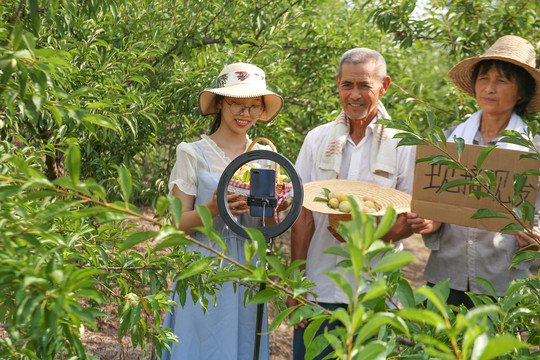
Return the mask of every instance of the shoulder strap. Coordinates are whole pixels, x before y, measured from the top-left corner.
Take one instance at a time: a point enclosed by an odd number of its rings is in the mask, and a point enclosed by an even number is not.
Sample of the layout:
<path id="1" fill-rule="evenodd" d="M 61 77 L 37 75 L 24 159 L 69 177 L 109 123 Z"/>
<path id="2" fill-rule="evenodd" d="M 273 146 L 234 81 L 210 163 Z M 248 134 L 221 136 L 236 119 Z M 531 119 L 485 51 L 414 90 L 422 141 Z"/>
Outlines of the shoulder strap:
<path id="1" fill-rule="evenodd" d="M 208 167 L 209 169 L 209 173 L 212 174 L 213 174 L 213 170 L 211 164 L 208 159 L 207 155 L 199 141 L 198 141 L 194 143 L 201 151 Z"/>

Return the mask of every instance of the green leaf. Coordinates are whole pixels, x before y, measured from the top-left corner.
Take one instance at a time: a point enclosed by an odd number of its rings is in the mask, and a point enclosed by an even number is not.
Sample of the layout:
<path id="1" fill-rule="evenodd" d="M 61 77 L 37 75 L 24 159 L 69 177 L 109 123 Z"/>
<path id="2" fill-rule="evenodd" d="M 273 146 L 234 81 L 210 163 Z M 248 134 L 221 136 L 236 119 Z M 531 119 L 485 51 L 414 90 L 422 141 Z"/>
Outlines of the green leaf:
<path id="1" fill-rule="evenodd" d="M 527 170 L 522 173 L 525 176 L 531 175 L 534 176 L 540 176 L 540 170 L 529 169 L 531 170 Z"/>
<path id="2" fill-rule="evenodd" d="M 109 102 L 101 101 L 95 101 L 97 102 L 90 103 L 86 105 L 86 108 L 89 109 L 100 109 L 104 108 L 111 107 L 111 105 Z"/>
<path id="3" fill-rule="evenodd" d="M 264 268 L 255 268 L 252 273 L 243 278 L 243 280 L 248 281 L 262 282 L 266 282 L 267 280 L 266 273 Z"/>
<path id="4" fill-rule="evenodd" d="M 181 219 L 182 213 L 182 203 L 180 199 L 175 196 L 170 199 L 170 207 L 169 207 L 173 220 L 174 224 L 179 224 Z"/>
<path id="5" fill-rule="evenodd" d="M 500 142 L 514 144 L 522 146 L 528 148 L 530 147 L 530 143 L 522 138 L 517 136 L 515 134 L 512 136 L 505 136 L 499 139 L 498 141 Z M 506 130 L 505 130 L 500 134 L 504 134 Z"/>
<path id="6" fill-rule="evenodd" d="M 355 357 L 355 360 L 377 360 L 386 358 L 386 347 L 384 344 L 377 342 L 369 343 L 365 346 L 358 347 L 358 357 Z"/>
<path id="7" fill-rule="evenodd" d="M 292 308 L 287 308 L 283 311 L 279 313 L 276 314 L 270 325 L 268 329 L 269 332 L 272 332 L 274 330 L 283 323 L 286 318 L 295 310 L 295 307 L 290 307 Z"/>
<path id="8" fill-rule="evenodd" d="M 205 233 L 209 234 L 213 228 L 213 219 L 210 210 L 205 206 L 200 205 L 196 205 L 195 209 L 196 208 L 201 218 L 203 224 L 204 230 Z"/>
<path id="9" fill-rule="evenodd" d="M 408 137 L 401 139 L 398 144 L 398 146 L 403 146 L 422 145 L 426 145 L 426 143 L 425 141 L 415 137 Z"/>
<path id="10" fill-rule="evenodd" d="M 395 315 L 392 315 L 388 313 L 377 313 L 371 317 L 361 329 L 358 334 L 356 339 L 354 343 L 361 344 L 365 342 L 379 331 L 382 326 L 389 324 L 394 323 L 394 319 Z"/>
<path id="11" fill-rule="evenodd" d="M 472 190 L 469 194 L 470 197 L 487 197 L 492 198 L 492 195 L 483 191 L 479 191 L 475 190 L 473 192 Z"/>
<path id="12" fill-rule="evenodd" d="M 523 262 L 532 261 L 538 259 L 540 259 L 540 252 L 528 250 L 529 251 L 519 251 L 515 256 L 512 261 L 511 266 L 514 266 L 518 264 Z"/>
<path id="13" fill-rule="evenodd" d="M 303 339 L 305 344 L 307 345 L 311 343 L 315 337 L 317 332 L 322 324 L 329 316 L 321 316 L 314 318 L 312 318 L 316 315 L 321 313 L 320 309 L 310 306 L 300 306 L 291 316 L 291 322 L 293 324 L 295 324 L 302 320 L 311 318 L 311 319 L 308 325 L 305 329 Z M 295 322 L 292 321 L 294 318 L 299 318 Z"/>
<path id="14" fill-rule="evenodd" d="M 69 216 L 72 218 L 76 219 L 90 216 L 102 213 L 108 211 L 107 208 L 99 206 L 95 206 L 91 207 L 83 207 L 79 209 L 70 212 Z"/>
<path id="15" fill-rule="evenodd" d="M 195 262 L 190 264 L 183 272 L 178 275 L 176 279 L 178 280 L 182 280 L 187 278 L 193 276 L 197 275 L 209 269 L 211 265 L 215 260 L 214 258 L 210 257 L 204 257 L 199 260 Z"/>
<path id="16" fill-rule="evenodd" d="M 515 203 L 520 196 L 522 192 L 524 186 L 526 182 L 526 177 L 521 174 L 517 173 L 513 173 L 513 186 L 514 194 L 513 203 Z"/>
<path id="17" fill-rule="evenodd" d="M 465 144 L 464 138 L 454 137 L 454 139 L 456 147 L 458 154 L 458 155 L 460 158 L 464 150 Z"/>
<path id="18" fill-rule="evenodd" d="M 187 246 L 192 245 L 192 242 L 184 235 L 172 235 L 172 236 L 164 240 L 155 246 L 154 246 L 152 251 L 157 252 L 163 249 L 172 247 L 181 246 Z"/>
<path id="19" fill-rule="evenodd" d="M 21 187 L 20 185 L 8 185 L 6 186 L 1 186 L 0 189 L 0 200 L 3 200 L 15 194 L 20 191 Z M 47 193 L 49 197 L 51 192 L 47 192 Z M 56 194 L 56 192 L 52 192 L 52 194 Z"/>
<path id="20" fill-rule="evenodd" d="M 276 290 L 270 288 L 266 288 L 266 289 L 260 291 L 255 294 L 248 304 L 262 304 L 271 301 L 280 295 L 279 294 Z"/>
<path id="21" fill-rule="evenodd" d="M 436 156 L 430 156 L 431 160 L 429 164 L 431 165 L 436 164 L 453 165 L 457 163 L 452 159 L 449 157 L 442 155 L 438 155 Z"/>
<path id="22" fill-rule="evenodd" d="M 279 258 L 275 256 L 267 256 L 267 259 L 268 263 L 272 269 L 276 271 L 276 272 L 280 277 L 284 279 L 286 277 L 285 273 L 285 269 L 283 264 Z"/>
<path id="23" fill-rule="evenodd" d="M 525 220 L 531 226 L 535 225 L 534 224 L 534 219 L 536 214 L 535 211 L 535 206 L 528 201 L 529 200 L 524 200 L 524 201 L 521 206 L 520 205 L 523 220 Z"/>
<path id="24" fill-rule="evenodd" d="M 71 100 L 76 98 L 82 96 L 88 95 L 92 90 L 92 88 L 84 86 L 70 93 L 67 99 L 67 100 Z"/>
<path id="25" fill-rule="evenodd" d="M 507 218 L 509 217 L 497 211 L 490 209 L 478 209 L 471 217 L 471 219 L 493 218 Z"/>
<path id="26" fill-rule="evenodd" d="M 474 181 L 465 179 L 454 179 L 456 180 L 452 180 L 443 185 L 438 191 L 438 193 L 440 193 L 447 190 L 452 188 L 457 187 L 464 185 L 474 185 Z"/>
<path id="27" fill-rule="evenodd" d="M 496 175 L 493 170 L 488 170 L 484 169 L 483 172 L 486 176 L 487 177 L 490 188 L 495 189 L 496 187 Z"/>
<path id="28" fill-rule="evenodd" d="M 509 233 L 523 231 L 524 229 L 523 227 L 519 225 L 514 223 L 511 223 L 507 225 L 502 229 L 499 231 L 502 233 Z"/>
<path id="29" fill-rule="evenodd" d="M 132 188 L 132 183 L 131 174 L 129 170 L 124 166 L 117 166 L 117 169 L 119 177 L 118 181 L 123 197 L 123 198 L 126 203 L 129 202 L 130 196 L 131 198 Z"/>
<path id="30" fill-rule="evenodd" d="M 415 292 L 426 297 L 439 311 L 445 318 L 448 318 L 448 314 L 449 310 L 443 298 L 441 293 L 438 291 L 437 287 L 432 288 L 428 286 L 421 286 L 415 290 Z M 441 283 L 437 284 L 438 285 Z"/>
<path id="31" fill-rule="evenodd" d="M 430 162 L 438 156 L 435 155 L 428 155 L 430 156 L 426 156 L 418 159 L 417 158 L 415 162 L 418 163 L 426 162 Z"/>
<path id="32" fill-rule="evenodd" d="M 82 117 L 82 121 L 90 123 L 103 127 L 118 131 L 116 124 L 109 118 L 101 115 L 93 114 L 86 114 Z"/>
<path id="33" fill-rule="evenodd" d="M 49 220 L 63 215 L 67 215 L 71 209 L 75 207 L 81 203 L 77 200 L 73 201 L 69 201 L 65 200 L 63 201 L 58 201 L 50 204 L 39 213 L 39 219 L 44 220 Z"/>
<path id="34" fill-rule="evenodd" d="M 374 234 L 374 239 L 380 239 L 391 229 L 395 222 L 397 218 L 397 216 L 396 212 L 393 208 L 391 204 L 386 210 L 385 213 L 380 220 L 378 225 Z"/>
<path id="35" fill-rule="evenodd" d="M 335 246 L 330 246 L 324 250 L 324 253 L 331 254 L 339 256 L 346 258 L 349 258 L 349 254 L 343 247 Z"/>
<path id="36" fill-rule="evenodd" d="M 388 272 L 399 268 L 415 260 L 414 256 L 410 252 L 406 251 L 400 251 L 393 253 L 388 253 L 378 262 L 372 268 L 372 272 Z"/>
<path id="37" fill-rule="evenodd" d="M 497 295 L 495 289 L 492 284 L 488 280 L 481 277 L 475 277 L 471 280 L 473 280 L 478 283 L 481 287 L 489 293 L 492 297 L 497 298 Z"/>
<path id="38" fill-rule="evenodd" d="M 379 279 L 374 282 L 371 285 L 368 289 L 368 290 L 365 294 L 362 299 L 362 302 L 366 302 L 371 300 L 374 299 L 384 297 L 387 290 L 386 281 L 383 279 Z"/>
<path id="39" fill-rule="evenodd" d="M 521 154 L 519 157 L 520 161 L 522 159 L 531 159 L 537 161 L 537 162 L 540 161 L 540 155 L 539 155 L 536 153 L 529 153 L 525 154 Z M 534 171 L 533 169 L 532 171 Z"/>
<path id="40" fill-rule="evenodd" d="M 168 198 L 164 196 L 161 196 L 157 199 L 155 208 L 156 212 L 156 215 L 159 217 L 163 216 L 163 215 L 168 208 L 170 204 L 169 198 Z"/>
<path id="41" fill-rule="evenodd" d="M 404 308 L 415 308 L 416 303 L 412 288 L 409 282 L 403 278 L 400 278 L 396 293 L 399 301 L 400 301 Z"/>
<path id="42" fill-rule="evenodd" d="M 404 122 L 396 121 L 392 121 L 388 119 L 381 119 L 376 122 L 377 124 L 381 124 L 394 129 L 401 130 L 404 132 L 408 133 L 412 133 L 414 132 L 412 128 L 405 123 Z"/>
<path id="43" fill-rule="evenodd" d="M 501 355 L 507 354 L 507 353 L 516 349 L 525 348 L 529 348 L 529 345 L 519 340 L 515 337 L 510 334 L 504 334 L 495 337 L 489 340 L 483 350 L 480 354 L 477 359 L 480 360 L 488 360 L 496 358 Z"/>
<path id="44" fill-rule="evenodd" d="M 469 322 L 473 321 L 475 322 L 491 315 L 498 314 L 504 314 L 504 312 L 499 306 L 495 305 L 483 305 L 472 308 L 465 316 L 465 319 Z"/>
<path id="45" fill-rule="evenodd" d="M 353 294 L 353 290 L 349 281 L 342 274 L 330 272 L 324 272 L 344 293 L 351 302 L 354 298 Z"/>
<path id="46" fill-rule="evenodd" d="M 254 245 L 260 260 L 262 264 L 266 264 L 266 240 L 264 236 L 260 230 L 253 228 L 245 228 L 246 231 L 253 242 L 252 245 Z"/>
<path id="47" fill-rule="evenodd" d="M 124 251 L 133 247 L 136 245 L 153 237 L 156 236 L 157 232 L 153 231 L 145 231 L 143 232 L 137 232 L 129 236 L 119 245 L 119 249 L 120 251 Z"/>
<path id="48" fill-rule="evenodd" d="M 492 145 L 484 148 L 478 156 L 477 161 L 477 168 L 480 169 L 481 169 L 483 164 L 489 155 L 497 146 L 496 145 Z"/>
<path id="49" fill-rule="evenodd" d="M 74 145 L 71 145 L 66 152 L 66 159 L 65 164 L 70 176 L 73 183 L 75 185 L 78 183 L 80 175 L 81 163 L 81 155 L 80 151 L 78 147 Z"/>
<path id="50" fill-rule="evenodd" d="M 256 248 L 255 250 L 253 246 L 251 246 L 251 243 L 247 241 L 245 241 L 244 244 L 244 252 L 247 265 L 248 264 L 250 264 L 253 258 L 256 253 Z"/>
<path id="51" fill-rule="evenodd" d="M 427 324 L 437 329 L 441 329 L 445 327 L 446 323 L 443 317 L 433 311 L 414 308 L 407 308 L 402 310 L 398 311 L 398 315 L 403 318 L 412 321 L 417 322 L 421 324 Z"/>

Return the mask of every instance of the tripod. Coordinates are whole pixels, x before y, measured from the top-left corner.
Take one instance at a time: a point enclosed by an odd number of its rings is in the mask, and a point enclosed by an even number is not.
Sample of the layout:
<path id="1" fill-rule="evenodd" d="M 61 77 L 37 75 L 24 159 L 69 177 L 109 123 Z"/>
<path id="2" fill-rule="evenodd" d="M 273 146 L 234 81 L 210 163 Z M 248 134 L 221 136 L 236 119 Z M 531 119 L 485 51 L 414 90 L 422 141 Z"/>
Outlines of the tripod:
<path id="1" fill-rule="evenodd" d="M 273 197 L 257 195 L 248 197 L 248 206 L 262 206 L 262 226 L 257 228 L 264 236 L 266 240 L 266 251 L 268 256 L 274 238 L 283 233 L 293 225 L 300 213 L 303 202 L 303 185 L 292 163 L 285 157 L 275 152 L 263 150 L 254 150 L 242 154 L 236 158 L 226 167 L 221 176 L 218 184 L 217 193 L 218 206 L 219 212 L 223 219 L 230 229 L 240 236 L 249 239 L 249 236 L 244 227 L 237 222 L 233 217 L 228 206 L 227 195 L 227 191 L 229 184 L 237 169 L 246 163 L 261 159 L 271 160 L 277 163 L 286 171 L 290 178 L 293 188 L 293 199 L 288 213 L 284 219 L 278 224 L 266 226 L 264 219 L 266 207 L 275 207 L 276 203 Z M 264 308 L 264 304 L 258 304 L 254 350 L 254 360 L 259 359 L 262 325 Z M 266 284 L 262 281 L 258 291 L 265 290 Z"/>

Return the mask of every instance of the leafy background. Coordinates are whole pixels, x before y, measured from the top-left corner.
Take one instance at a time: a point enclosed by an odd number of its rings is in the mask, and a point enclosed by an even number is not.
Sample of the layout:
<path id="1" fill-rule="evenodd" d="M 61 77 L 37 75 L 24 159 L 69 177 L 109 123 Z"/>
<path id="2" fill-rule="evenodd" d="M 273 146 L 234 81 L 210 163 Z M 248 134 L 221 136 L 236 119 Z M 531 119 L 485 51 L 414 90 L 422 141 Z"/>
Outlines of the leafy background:
<path id="1" fill-rule="evenodd" d="M 428 129 L 428 118 L 443 128 L 461 121 L 475 109 L 475 100 L 457 90 L 444 75 L 459 60 L 483 53 L 499 36 L 513 33 L 531 41 L 538 50 L 540 5 L 537 0 L 497 1 L 459 0 L 436 1 L 390 0 L 366 1 L 336 0 L 289 1 L 201 0 L 156 1 L 144 0 L 5 0 L 0 3 L 0 212 L 1 257 L 0 318 L 11 336 L 1 342 L 0 350 L 12 357 L 48 358 L 57 353 L 84 354 L 84 347 L 77 341 L 80 325 L 90 327 L 99 314 L 97 308 L 106 302 L 116 304 L 121 322 L 120 339 L 129 332 L 133 346 L 143 346 L 147 340 L 159 346 L 159 321 L 144 316 L 161 313 L 167 305 L 166 284 L 179 273 L 198 268 L 203 260 L 182 251 L 183 237 L 167 226 L 179 205 L 166 196 L 168 176 L 174 162 L 176 145 L 183 141 L 192 141 L 209 128 L 209 119 L 199 115 L 197 97 L 201 90 L 213 86 L 213 80 L 225 64 L 238 61 L 251 62 L 266 70 L 268 88 L 284 96 L 285 108 L 270 125 L 257 125 L 249 136 L 271 138 L 280 153 L 294 161 L 307 131 L 336 117 L 340 108 L 334 79 L 341 54 L 352 47 L 373 47 L 385 56 L 393 83 L 383 101 L 394 120 L 407 123 L 420 134 Z M 213 267 L 206 272 L 181 279 L 183 286 L 197 289 L 190 295 L 212 294 L 219 282 L 205 282 L 220 272 Z M 160 230 L 134 231 L 122 221 L 130 216 L 157 226 Z M 153 248 L 160 240 L 176 246 L 169 252 Z M 538 123 L 539 115 L 529 115 L 526 120 Z M 151 216 L 135 208 L 149 206 Z M 301 282 L 288 282 L 289 287 L 297 288 Z M 138 245 L 137 252 L 124 244 Z"/>
<path id="2" fill-rule="evenodd" d="M 26 145 L 42 150 L 48 147 L 46 165 L 51 176 L 58 172 L 63 150 L 70 144 L 79 144 L 82 153 L 84 178 L 93 177 L 114 197 L 119 192 L 115 185 L 115 167 L 123 165 L 131 170 L 135 186 L 134 196 L 138 203 L 151 204 L 157 196 L 166 192 L 167 177 L 174 162 L 175 146 L 182 141 L 192 141 L 208 128 L 209 118 L 199 116 L 197 105 L 198 92 L 213 85 L 213 80 L 225 64 L 237 61 L 251 62 L 265 69 L 270 89 L 283 95 L 286 103 L 282 112 L 270 126 L 258 125 L 250 135 L 270 137 L 281 153 L 294 161 L 307 130 L 336 117 L 339 107 L 335 79 L 339 58 L 344 51 L 353 47 L 374 47 L 386 57 L 393 84 L 384 100 L 390 114 L 397 120 L 410 120 L 423 130 L 427 111 L 432 112 L 441 126 L 458 122 L 474 109 L 473 100 L 457 91 L 444 76 L 457 61 L 481 53 L 503 34 L 518 34 L 537 44 L 538 5 L 535 1 L 497 2 L 473 1 L 439 1 L 420 4 L 424 8 L 415 10 L 416 1 L 266 1 L 258 3 L 247 1 L 30 1 L 3 1 L 0 8 L 3 25 L 0 38 L 4 68 L 1 91 L 4 105 L 1 115 L 0 131 L 3 139 L 13 141 L 17 138 Z"/>

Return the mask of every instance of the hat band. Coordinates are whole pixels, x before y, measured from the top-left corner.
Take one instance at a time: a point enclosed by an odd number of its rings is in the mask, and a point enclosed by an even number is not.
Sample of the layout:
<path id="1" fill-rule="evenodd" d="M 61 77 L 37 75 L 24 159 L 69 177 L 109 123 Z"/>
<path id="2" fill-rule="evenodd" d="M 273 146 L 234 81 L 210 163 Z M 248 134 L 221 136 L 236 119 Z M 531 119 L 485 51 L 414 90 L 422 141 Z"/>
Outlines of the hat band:
<path id="1" fill-rule="evenodd" d="M 250 84 L 254 86 L 266 89 L 266 83 L 264 75 L 259 74 L 254 72 L 242 71 L 235 71 L 237 72 L 226 73 L 219 76 L 216 81 L 216 88 L 222 88 L 239 84 Z"/>

